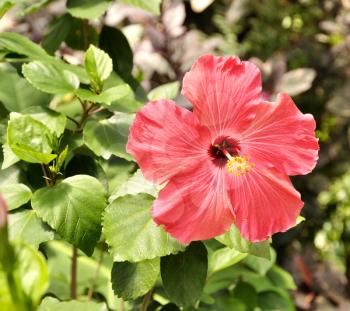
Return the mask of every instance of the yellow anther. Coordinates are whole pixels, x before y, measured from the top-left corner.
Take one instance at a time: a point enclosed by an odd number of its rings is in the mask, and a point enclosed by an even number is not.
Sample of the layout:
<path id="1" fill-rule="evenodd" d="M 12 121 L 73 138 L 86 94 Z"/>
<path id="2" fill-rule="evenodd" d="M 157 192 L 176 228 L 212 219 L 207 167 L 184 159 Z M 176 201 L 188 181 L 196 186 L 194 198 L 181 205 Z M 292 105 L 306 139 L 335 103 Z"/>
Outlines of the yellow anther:
<path id="1" fill-rule="evenodd" d="M 254 167 L 254 163 L 249 162 L 249 161 L 248 157 L 244 156 L 233 156 L 232 158 L 227 161 L 226 166 L 229 173 L 231 173 L 236 176 L 241 176 L 248 172 L 249 172 L 250 169 Z"/>

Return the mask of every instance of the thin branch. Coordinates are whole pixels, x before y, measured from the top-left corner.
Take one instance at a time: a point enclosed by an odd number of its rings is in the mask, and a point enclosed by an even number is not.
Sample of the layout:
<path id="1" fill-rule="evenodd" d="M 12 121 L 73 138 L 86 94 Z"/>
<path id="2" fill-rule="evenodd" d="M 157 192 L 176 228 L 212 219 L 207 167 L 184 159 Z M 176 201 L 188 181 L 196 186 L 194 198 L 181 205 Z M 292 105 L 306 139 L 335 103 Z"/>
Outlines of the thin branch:
<path id="1" fill-rule="evenodd" d="M 140 311 L 146 311 L 149 303 L 153 294 L 153 289 L 151 289 L 144 297 L 143 302 L 141 306 Z"/>
<path id="2" fill-rule="evenodd" d="M 75 119 L 69 116 L 66 116 L 67 118 L 78 126 L 79 126 L 79 122 L 75 120 Z"/>
<path id="3" fill-rule="evenodd" d="M 72 258 L 71 265 L 71 282 L 70 286 L 71 296 L 72 299 L 76 299 L 77 297 L 77 247 L 75 246 L 73 246 Z"/>
<path id="4" fill-rule="evenodd" d="M 88 295 L 87 295 L 89 300 L 93 299 L 92 298 L 95 285 L 96 282 L 99 276 L 101 267 L 104 254 L 104 252 L 102 248 L 99 259 L 98 264 L 96 271 L 95 276 L 88 291 Z"/>
<path id="5" fill-rule="evenodd" d="M 45 179 L 46 186 L 50 186 L 50 179 L 47 174 L 44 164 L 41 164 L 41 167 L 43 175 L 44 181 Z"/>

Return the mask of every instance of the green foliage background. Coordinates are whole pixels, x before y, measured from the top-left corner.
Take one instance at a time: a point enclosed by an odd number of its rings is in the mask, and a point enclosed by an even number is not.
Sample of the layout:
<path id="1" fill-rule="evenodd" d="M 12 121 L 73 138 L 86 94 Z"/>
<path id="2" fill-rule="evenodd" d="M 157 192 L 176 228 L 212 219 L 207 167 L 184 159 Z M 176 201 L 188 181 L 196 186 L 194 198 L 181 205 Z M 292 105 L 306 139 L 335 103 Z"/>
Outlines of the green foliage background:
<path id="1" fill-rule="evenodd" d="M 39 0 L 4 0 L 0 4 L 0 142 L 3 151 L 0 155 L 0 191 L 7 203 L 9 211 L 7 223 L 0 222 L 0 310 L 41 310 L 85 310 L 316 310 L 348 308 L 350 291 L 350 161 L 349 23 L 350 9 L 349 1 L 283 0 L 197 0 L 186 1 L 178 0 L 73 0 L 61 1 Z M 265 96 L 273 100 L 278 92 L 288 92 L 303 112 L 313 114 L 317 122 L 317 134 L 321 147 L 319 164 L 312 174 L 292 179 L 305 202 L 303 214 L 306 220 L 286 233 L 275 235 L 271 241 L 253 244 L 243 239 L 234 225 L 224 236 L 183 246 L 152 222 L 149 208 L 160 189 L 145 180 L 125 148 L 129 128 L 135 113 L 150 99 L 172 98 L 185 107 L 189 105 L 179 93 L 182 77 L 197 57 L 206 53 L 235 55 L 254 62 L 262 70 Z"/>

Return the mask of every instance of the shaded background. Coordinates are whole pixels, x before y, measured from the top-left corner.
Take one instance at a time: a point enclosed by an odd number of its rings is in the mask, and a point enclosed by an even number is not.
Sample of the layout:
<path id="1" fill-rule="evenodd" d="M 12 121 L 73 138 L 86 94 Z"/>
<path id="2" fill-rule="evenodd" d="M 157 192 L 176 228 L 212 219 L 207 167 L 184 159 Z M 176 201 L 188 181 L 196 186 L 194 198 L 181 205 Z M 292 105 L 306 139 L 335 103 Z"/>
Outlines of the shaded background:
<path id="1" fill-rule="evenodd" d="M 292 179 L 306 203 L 302 213 L 306 220 L 286 233 L 274 236 L 273 245 L 277 253 L 277 262 L 292 274 L 298 288 L 292 293 L 295 303 L 300 310 L 349 310 L 350 284 L 350 81 L 350 1 L 280 0 L 253 1 L 249 0 L 185 1 L 168 0 L 163 3 L 160 17 L 156 17 L 141 10 L 116 3 L 112 4 L 100 21 L 77 20 L 65 14 L 65 1 L 27 1 L 26 16 L 18 13 L 24 9 L 8 12 L 0 22 L 0 31 L 15 31 L 43 44 L 45 49 L 74 63 L 81 63 L 84 51 L 90 43 L 96 44 L 98 39 L 97 32 L 105 25 L 121 29 L 131 46 L 133 54 L 126 47 L 120 51 L 120 56 L 124 61 L 117 64 L 120 75 L 131 84 L 138 80 L 146 91 L 173 81 L 181 81 L 184 74 L 198 56 L 208 53 L 223 55 L 237 55 L 258 65 L 263 75 L 265 97 L 272 100 L 278 92 L 286 92 L 291 95 L 300 109 L 305 113 L 312 113 L 317 121 L 317 134 L 321 147 L 319 164 L 312 174 Z M 185 99 L 178 95 L 177 102 L 186 106 Z M 133 78 L 125 73 L 132 69 Z M 115 38 L 123 48 L 122 39 Z M 142 97 L 142 88 L 138 90 Z"/>

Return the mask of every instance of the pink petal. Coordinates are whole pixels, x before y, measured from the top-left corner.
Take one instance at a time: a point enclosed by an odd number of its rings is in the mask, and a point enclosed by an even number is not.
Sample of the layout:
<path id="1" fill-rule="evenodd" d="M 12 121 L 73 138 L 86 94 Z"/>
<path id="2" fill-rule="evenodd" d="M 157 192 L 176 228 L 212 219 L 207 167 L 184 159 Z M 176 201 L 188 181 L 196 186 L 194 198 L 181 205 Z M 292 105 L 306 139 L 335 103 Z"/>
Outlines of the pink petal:
<path id="1" fill-rule="evenodd" d="M 247 239 L 254 242 L 265 240 L 275 233 L 279 232 L 283 232 L 294 226 L 303 204 L 300 198 L 300 194 L 295 190 L 287 175 L 280 172 L 274 168 L 261 170 L 253 170 L 242 176 L 235 177 L 232 174 L 230 180 L 229 193 L 236 217 L 235 222 L 241 233 Z"/>
<path id="2" fill-rule="evenodd" d="M 183 83 L 182 94 L 191 102 L 194 108 L 194 112 L 197 116 L 202 124 L 208 127 L 216 136 L 238 133 L 247 127 L 255 116 L 256 106 L 260 103 L 261 97 L 261 77 L 260 72 L 256 66 L 249 62 L 242 61 L 237 57 L 216 57 L 212 55 L 206 55 L 199 58 L 188 73 L 184 76 Z"/>
<path id="3" fill-rule="evenodd" d="M 221 234 L 228 230 L 234 219 L 231 205 L 227 195 L 225 180 L 226 171 L 224 167 L 216 167 L 211 160 L 201 162 L 194 170 L 181 173 L 173 177 L 165 187 L 160 192 L 158 197 L 154 203 L 152 212 L 155 222 L 160 225 L 164 225 L 165 230 L 181 242 L 186 244 L 195 240 L 202 240 L 211 238 Z"/>
<path id="4" fill-rule="evenodd" d="M 318 157 L 318 141 L 315 136 L 315 121 L 312 115 L 308 114 L 302 114 L 296 106 L 291 98 L 286 94 L 279 94 L 276 103 L 265 102 L 258 106 L 256 117 L 250 126 L 242 135 L 240 144 L 242 153 L 249 156 L 251 161 L 258 167 L 274 167 L 288 175 L 301 175 L 309 173 L 315 167 Z"/>
<path id="5" fill-rule="evenodd" d="M 178 106 L 173 101 L 167 100 L 151 101 L 138 112 L 131 127 L 127 147 L 127 151 L 135 158 L 141 169 L 143 174 L 148 180 L 159 183 L 165 182 L 172 176 L 185 169 L 196 165 L 200 159 L 208 157 L 208 149 L 210 145 L 210 135 L 208 130 L 204 127 L 200 125 L 197 119 L 192 112 Z"/>

